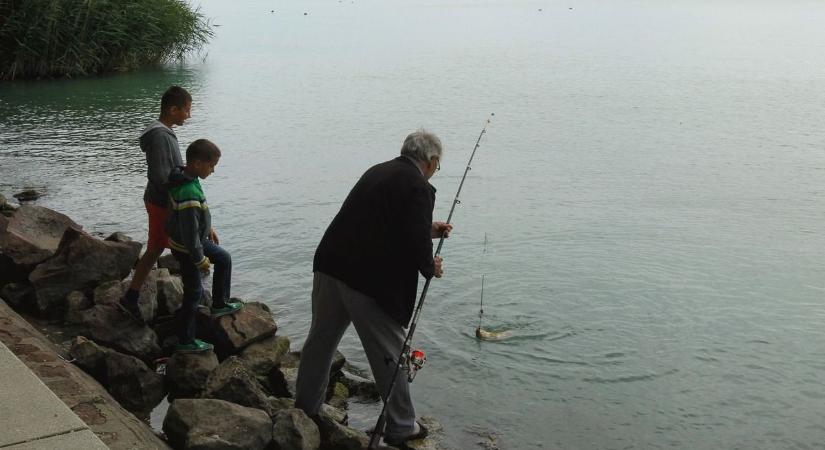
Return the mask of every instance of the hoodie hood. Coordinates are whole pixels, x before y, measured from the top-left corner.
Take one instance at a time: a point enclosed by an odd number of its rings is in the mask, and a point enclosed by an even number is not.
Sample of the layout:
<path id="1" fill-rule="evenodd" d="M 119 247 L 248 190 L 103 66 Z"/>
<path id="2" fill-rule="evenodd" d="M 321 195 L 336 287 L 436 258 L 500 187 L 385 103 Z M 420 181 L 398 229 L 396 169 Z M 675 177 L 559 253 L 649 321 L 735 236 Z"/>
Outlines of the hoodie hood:
<path id="1" fill-rule="evenodd" d="M 151 133 L 159 132 L 162 133 L 166 133 L 177 139 L 177 137 L 173 130 L 165 125 L 159 120 L 155 120 L 147 126 L 141 133 L 138 140 L 142 141 Z M 145 146 L 141 146 L 142 150 L 146 152 Z"/>
<path id="2" fill-rule="evenodd" d="M 184 184 L 189 183 L 198 178 L 189 174 L 184 171 L 184 167 L 178 166 L 180 167 L 175 167 L 169 175 L 168 180 L 164 185 L 165 189 L 170 189 Z"/>

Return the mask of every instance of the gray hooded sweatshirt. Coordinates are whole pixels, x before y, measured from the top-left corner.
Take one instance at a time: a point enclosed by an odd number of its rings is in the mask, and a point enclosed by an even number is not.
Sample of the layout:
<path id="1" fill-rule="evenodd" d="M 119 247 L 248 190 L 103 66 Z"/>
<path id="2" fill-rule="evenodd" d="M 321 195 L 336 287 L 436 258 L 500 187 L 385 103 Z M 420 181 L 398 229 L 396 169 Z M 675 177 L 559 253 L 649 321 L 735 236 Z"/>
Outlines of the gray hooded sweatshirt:
<path id="1" fill-rule="evenodd" d="M 173 169 L 183 165 L 177 138 L 174 132 L 157 119 L 147 126 L 140 136 L 139 140 L 141 149 L 145 152 L 148 170 L 147 175 L 148 180 L 143 199 L 145 201 L 164 208 L 169 204 L 168 192 L 164 185 Z"/>

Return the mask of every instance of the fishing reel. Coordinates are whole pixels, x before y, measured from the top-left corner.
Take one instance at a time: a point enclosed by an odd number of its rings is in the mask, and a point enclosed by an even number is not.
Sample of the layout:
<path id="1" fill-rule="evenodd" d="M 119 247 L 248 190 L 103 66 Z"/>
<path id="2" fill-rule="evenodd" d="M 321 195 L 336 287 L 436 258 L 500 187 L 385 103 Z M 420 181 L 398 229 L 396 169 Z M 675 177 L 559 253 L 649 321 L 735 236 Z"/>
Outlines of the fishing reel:
<path id="1" fill-rule="evenodd" d="M 406 356 L 405 369 L 408 374 L 408 381 L 412 382 L 415 377 L 417 373 L 423 366 L 426 361 L 426 356 L 422 349 L 410 349 L 409 350 Z"/>

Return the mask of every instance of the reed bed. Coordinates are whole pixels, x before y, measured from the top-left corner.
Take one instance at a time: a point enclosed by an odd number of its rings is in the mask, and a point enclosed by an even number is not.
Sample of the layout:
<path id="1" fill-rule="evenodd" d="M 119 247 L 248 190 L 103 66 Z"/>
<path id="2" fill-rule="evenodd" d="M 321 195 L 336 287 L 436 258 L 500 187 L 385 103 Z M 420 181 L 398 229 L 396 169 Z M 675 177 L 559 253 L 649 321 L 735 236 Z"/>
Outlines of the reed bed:
<path id="1" fill-rule="evenodd" d="M 212 35 L 212 26 L 198 10 L 182 0 L 0 0 L 0 79 L 7 80 L 23 78 L 68 77 L 129 70 L 183 59 L 189 54 L 199 52 Z"/>

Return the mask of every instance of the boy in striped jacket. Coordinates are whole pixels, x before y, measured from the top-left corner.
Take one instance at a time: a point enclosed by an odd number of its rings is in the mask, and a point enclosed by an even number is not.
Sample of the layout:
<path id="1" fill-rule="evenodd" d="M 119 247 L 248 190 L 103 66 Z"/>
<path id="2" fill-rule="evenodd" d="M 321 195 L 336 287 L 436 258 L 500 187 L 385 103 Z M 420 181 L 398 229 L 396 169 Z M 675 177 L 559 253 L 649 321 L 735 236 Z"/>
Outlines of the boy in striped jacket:
<path id="1" fill-rule="evenodd" d="M 211 350 L 213 345 L 195 338 L 195 316 L 203 293 L 202 274 L 209 271 L 210 265 L 214 265 L 212 289 L 213 295 L 211 313 L 213 317 L 234 313 L 241 308 L 242 304 L 229 301 L 231 282 L 231 255 L 208 238 L 211 228 L 211 217 L 199 178 L 204 179 L 213 173 L 221 155 L 219 148 L 209 140 L 200 139 L 191 143 L 186 151 L 186 166 L 174 168 L 166 185 L 170 198 L 169 215 L 166 225 L 166 230 L 173 255 L 180 264 L 184 291 L 183 304 L 175 314 L 178 339 L 177 351 L 188 352 L 197 352 Z"/>

